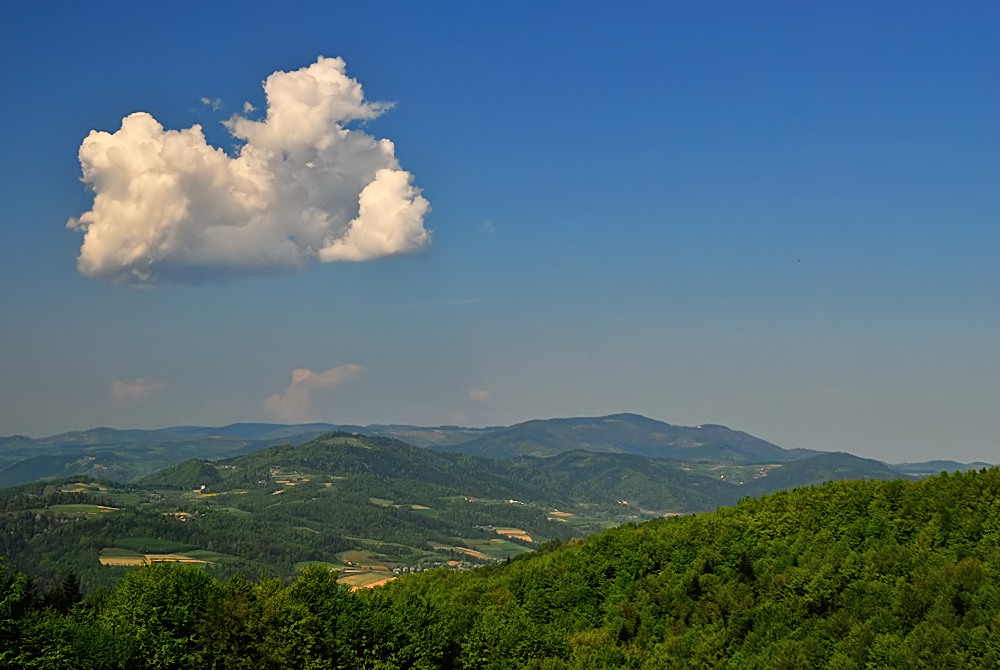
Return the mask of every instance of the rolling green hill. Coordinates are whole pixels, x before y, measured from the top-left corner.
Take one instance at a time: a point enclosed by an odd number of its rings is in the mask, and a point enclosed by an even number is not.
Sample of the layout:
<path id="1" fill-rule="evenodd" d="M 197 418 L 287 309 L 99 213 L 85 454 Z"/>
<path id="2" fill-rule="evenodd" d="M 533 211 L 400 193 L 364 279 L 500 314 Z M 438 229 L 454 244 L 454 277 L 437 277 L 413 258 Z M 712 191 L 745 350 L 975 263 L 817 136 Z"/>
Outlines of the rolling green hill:
<path id="1" fill-rule="evenodd" d="M 105 428 L 67 433 L 38 439 L 21 436 L 0 438 L 0 487 L 13 486 L 39 480 L 78 476 L 113 479 L 122 482 L 132 481 L 189 458 L 221 458 L 251 452 L 276 443 L 300 444 L 334 428 L 326 424 L 305 424 L 290 426 L 275 424 L 235 424 L 220 428 L 177 427 L 154 430 L 118 430 Z"/>
<path id="2" fill-rule="evenodd" d="M 512 556 L 550 540 L 584 536 L 616 524 L 641 521 L 663 515 L 706 511 L 767 491 L 838 478 L 895 477 L 873 462 L 846 455 L 820 455 L 768 467 L 650 458 L 634 454 L 570 451 L 546 458 L 524 457 L 500 460 L 414 447 L 395 439 L 336 432 L 298 446 L 278 445 L 220 460 L 189 459 L 129 484 L 73 478 L 25 485 L 0 491 L 0 549 L 17 567 L 49 581 L 72 567 L 89 588 L 116 578 L 129 557 L 161 553 L 163 547 L 184 546 L 181 556 L 202 562 L 220 577 L 241 572 L 290 576 L 306 562 L 344 566 L 351 556 L 363 556 L 368 563 L 395 569 L 420 569 L 449 562 L 482 563 Z"/>
<path id="3" fill-rule="evenodd" d="M 276 580 L 250 581 L 239 575 L 223 583 L 201 569 L 152 564 L 129 573 L 104 593 L 71 610 L 64 603 L 76 587 L 68 580 L 41 604 L 16 574 L 0 582 L 0 622 L 9 656 L 40 667 L 62 659 L 67 667 L 451 668 L 585 670 L 612 668 L 990 668 L 1000 667 L 1000 470 L 995 468 L 912 481 L 846 481 L 776 493 L 709 513 L 625 525 L 582 539 L 548 542 L 537 551 L 466 573 L 443 570 L 402 577 L 377 588 L 348 591 L 325 565 L 308 568 L 287 586 Z"/>
<path id="4" fill-rule="evenodd" d="M 907 477 L 881 461 L 861 458 L 848 453 L 838 452 L 829 453 L 823 452 L 801 459 L 785 463 L 778 467 L 767 469 L 767 475 L 747 482 L 748 495 L 755 496 L 780 490 L 841 480 L 888 480 Z"/>

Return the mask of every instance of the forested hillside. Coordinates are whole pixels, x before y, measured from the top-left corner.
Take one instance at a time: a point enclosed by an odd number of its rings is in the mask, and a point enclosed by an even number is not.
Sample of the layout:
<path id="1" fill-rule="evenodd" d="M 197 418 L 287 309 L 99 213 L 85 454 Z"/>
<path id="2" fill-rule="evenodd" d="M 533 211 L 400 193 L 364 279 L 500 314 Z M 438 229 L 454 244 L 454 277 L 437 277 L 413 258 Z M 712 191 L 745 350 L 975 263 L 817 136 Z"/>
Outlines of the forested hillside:
<path id="1" fill-rule="evenodd" d="M 190 459 L 129 484 L 73 478 L 27 484 L 0 491 L 0 554 L 48 589 L 72 570 L 87 591 L 112 584 L 130 565 L 159 560 L 197 561 L 221 580 L 235 574 L 289 578 L 305 565 L 316 562 L 357 572 L 342 577 L 356 584 L 448 564 L 458 569 L 512 557 L 550 540 L 581 537 L 620 523 L 708 510 L 777 489 L 841 478 L 891 478 L 897 475 L 880 463 L 842 454 L 824 454 L 771 466 L 724 464 L 649 458 L 635 454 L 570 451 L 546 458 L 524 456 L 502 460 L 418 448 L 391 438 L 333 432 L 299 446 L 275 445 L 245 455 L 219 460 Z"/>
<path id="2" fill-rule="evenodd" d="M 325 567 L 310 567 L 288 586 L 277 580 L 249 581 L 240 575 L 221 583 L 202 570 L 158 565 L 133 570 L 106 593 L 74 606 L 70 597 L 50 598 L 46 609 L 17 573 L 9 575 L 0 594 L 3 661 L 12 667 L 137 668 L 205 667 L 222 668 L 874 668 L 996 668 L 1000 663 L 1000 470 L 989 469 L 916 481 L 845 481 L 773 494 L 709 513 L 622 526 L 582 540 L 549 543 L 540 550 L 494 566 L 463 573 L 440 571 L 404 577 L 377 589 L 348 592 Z"/>

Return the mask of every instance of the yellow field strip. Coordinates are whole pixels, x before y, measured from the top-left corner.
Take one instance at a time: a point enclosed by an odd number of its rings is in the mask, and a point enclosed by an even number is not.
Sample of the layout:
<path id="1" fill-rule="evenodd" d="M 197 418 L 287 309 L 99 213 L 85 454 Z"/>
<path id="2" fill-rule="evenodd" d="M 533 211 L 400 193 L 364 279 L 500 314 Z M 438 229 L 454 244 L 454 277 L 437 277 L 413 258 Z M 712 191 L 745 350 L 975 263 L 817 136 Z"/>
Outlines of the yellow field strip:
<path id="1" fill-rule="evenodd" d="M 211 562 L 205 560 L 192 558 L 188 556 L 180 554 L 151 554 L 124 556 L 107 555 L 103 552 L 99 559 L 100 564 L 114 566 L 136 566 L 160 562 L 169 562 L 199 564 L 206 564 Z"/>

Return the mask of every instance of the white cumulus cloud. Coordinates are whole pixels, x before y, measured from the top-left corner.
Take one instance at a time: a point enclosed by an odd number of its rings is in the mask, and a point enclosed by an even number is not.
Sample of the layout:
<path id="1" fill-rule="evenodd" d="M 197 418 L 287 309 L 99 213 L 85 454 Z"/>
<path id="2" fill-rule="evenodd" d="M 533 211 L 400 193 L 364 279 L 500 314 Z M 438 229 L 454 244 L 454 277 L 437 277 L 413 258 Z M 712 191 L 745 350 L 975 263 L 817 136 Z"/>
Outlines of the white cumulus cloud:
<path id="1" fill-rule="evenodd" d="M 265 400 L 265 407 L 268 412 L 279 419 L 294 422 L 308 421 L 311 397 L 314 390 L 339 386 L 354 379 L 364 371 L 364 367 L 356 364 L 348 364 L 317 373 L 307 369 L 297 369 L 292 372 L 291 382 L 284 393 L 270 396 Z"/>
<path id="2" fill-rule="evenodd" d="M 149 382 L 142 378 L 138 378 L 131 382 L 127 382 L 116 380 L 112 382 L 110 389 L 111 400 L 116 403 L 125 403 L 143 400 L 153 395 L 167 386 L 163 383 L 157 382 Z"/>
<path id="3" fill-rule="evenodd" d="M 78 150 L 84 181 L 94 191 L 93 209 L 69 221 L 67 226 L 84 234 L 77 267 L 83 275 L 122 283 L 147 284 L 162 280 L 188 281 L 301 269 L 311 262 L 362 261 L 418 251 L 430 243 L 430 233 L 422 224 L 431 207 L 406 171 L 400 168 L 393 143 L 351 125 L 376 118 L 391 105 L 365 100 L 361 84 L 347 76 L 343 59 L 320 57 L 316 63 L 296 71 L 272 73 L 264 83 L 266 113 L 260 121 L 236 114 L 224 123 L 232 136 L 243 143 L 234 157 L 207 143 L 200 125 L 180 130 L 165 129 L 150 113 L 137 112 L 125 117 L 116 133 L 91 131 Z"/>

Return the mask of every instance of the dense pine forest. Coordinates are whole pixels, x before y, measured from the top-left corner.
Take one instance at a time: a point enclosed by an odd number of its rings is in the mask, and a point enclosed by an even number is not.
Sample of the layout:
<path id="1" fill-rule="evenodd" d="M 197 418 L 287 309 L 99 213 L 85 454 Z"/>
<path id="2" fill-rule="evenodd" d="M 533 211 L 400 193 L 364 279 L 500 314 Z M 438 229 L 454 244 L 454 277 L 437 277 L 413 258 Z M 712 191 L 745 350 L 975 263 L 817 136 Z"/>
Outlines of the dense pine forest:
<path id="1" fill-rule="evenodd" d="M 199 568 L 158 564 L 132 570 L 113 586 L 82 599 L 73 574 L 44 594 L 13 568 L 4 573 L 0 595 L 0 662 L 11 668 L 634 668 L 996 668 L 1000 660 L 1000 469 L 941 475 L 920 481 L 845 481 L 773 494 L 709 513 L 622 526 L 582 540 L 552 541 L 536 551 L 493 566 L 461 573 L 443 570 L 403 577 L 382 587 L 352 591 L 336 584 L 336 574 L 321 566 L 308 568 L 291 582 L 234 576 L 223 582 Z"/>

